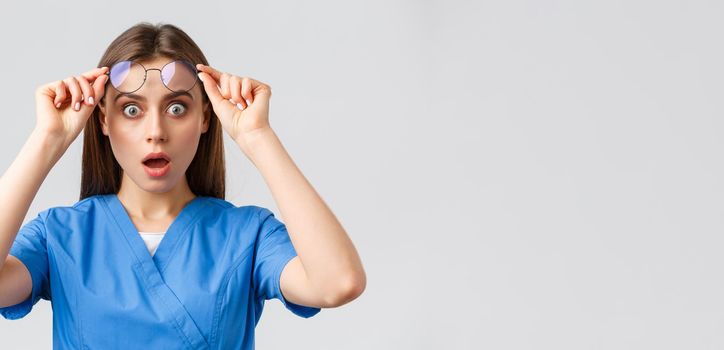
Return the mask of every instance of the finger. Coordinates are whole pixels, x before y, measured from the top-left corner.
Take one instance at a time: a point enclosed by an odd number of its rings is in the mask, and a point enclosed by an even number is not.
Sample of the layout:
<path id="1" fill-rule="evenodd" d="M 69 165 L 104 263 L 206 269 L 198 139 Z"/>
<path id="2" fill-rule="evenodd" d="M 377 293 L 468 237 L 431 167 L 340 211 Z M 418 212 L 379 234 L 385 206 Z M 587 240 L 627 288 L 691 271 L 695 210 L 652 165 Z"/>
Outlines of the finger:
<path id="1" fill-rule="evenodd" d="M 247 77 L 242 78 L 241 90 L 241 94 L 245 101 L 248 107 L 253 101 L 253 97 L 251 92 L 253 87 L 254 81 L 254 80 Z"/>
<path id="2" fill-rule="evenodd" d="M 68 77 L 64 81 L 70 91 L 71 97 L 70 101 L 73 109 L 77 111 L 80 110 L 80 103 L 82 96 L 81 88 L 77 80 L 73 77 Z"/>
<path id="3" fill-rule="evenodd" d="M 40 86 L 36 88 L 35 92 L 35 96 L 36 100 L 39 100 L 48 98 L 52 100 L 54 105 L 56 96 L 55 89 L 57 82 L 51 82 Z"/>
<path id="4" fill-rule="evenodd" d="M 231 97 L 232 103 L 234 103 L 238 109 L 242 110 L 246 108 L 246 106 L 243 101 L 241 94 L 241 79 L 236 76 L 230 76 L 229 87 L 231 93 Z"/>
<path id="5" fill-rule="evenodd" d="M 230 99 L 231 97 L 229 86 L 229 80 L 230 76 L 226 73 L 222 73 L 219 80 L 220 94 L 226 99 Z"/>
<path id="6" fill-rule="evenodd" d="M 92 82 L 100 76 L 105 74 L 107 72 L 108 68 L 107 66 L 102 66 L 104 67 L 95 68 L 86 72 L 79 74 L 90 82 Z"/>
<path id="7" fill-rule="evenodd" d="M 83 97 L 84 99 L 82 102 L 88 105 L 92 106 L 94 101 L 93 90 L 89 82 L 83 77 L 79 75 L 75 77 L 79 84 L 83 93 Z"/>
<path id="8" fill-rule="evenodd" d="M 198 74 L 204 86 L 204 88 L 211 102 L 215 105 L 221 103 L 225 98 L 221 94 L 216 82 L 208 73 L 203 72 L 199 72 Z"/>
<path id="9" fill-rule="evenodd" d="M 66 84 L 61 80 L 54 84 L 54 89 L 55 93 L 54 104 L 56 108 L 60 108 L 60 107 L 67 97 L 66 88 Z"/>
<path id="10" fill-rule="evenodd" d="M 106 74 L 109 68 L 106 66 L 102 66 L 104 67 L 95 68 L 91 70 L 81 74 L 89 83 L 93 85 L 92 90 L 94 94 L 94 102 L 98 102 L 102 98 L 103 94 L 99 96 L 95 87 L 95 81 L 101 77 L 105 77 L 104 83 L 105 81 L 106 83 L 109 77 L 108 74 Z M 103 93 L 106 91 L 103 89 Z"/>
<path id="11" fill-rule="evenodd" d="M 199 70 L 211 76 L 214 80 L 219 81 L 220 81 L 222 74 L 223 73 L 209 66 L 201 64 L 197 64 L 196 66 L 198 70 Z"/>
<path id="12" fill-rule="evenodd" d="M 104 96 L 105 90 L 105 85 L 108 79 L 108 76 L 104 74 L 94 80 L 93 84 L 93 88 L 94 94 L 96 98 L 95 103 L 99 103 L 99 102 L 102 98 Z"/>

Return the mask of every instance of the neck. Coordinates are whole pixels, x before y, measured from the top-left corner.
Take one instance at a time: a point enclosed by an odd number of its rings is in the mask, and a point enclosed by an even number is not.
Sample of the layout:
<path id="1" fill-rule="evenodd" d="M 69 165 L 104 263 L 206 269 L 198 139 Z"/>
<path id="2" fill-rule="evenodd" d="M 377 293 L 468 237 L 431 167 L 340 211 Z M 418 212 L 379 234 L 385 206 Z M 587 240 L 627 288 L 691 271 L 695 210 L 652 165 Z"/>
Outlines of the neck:
<path id="1" fill-rule="evenodd" d="M 142 220 L 160 220 L 170 217 L 176 217 L 181 210 L 192 200 L 196 197 L 188 186 L 185 176 L 175 187 L 168 191 L 164 192 L 153 192 L 147 191 L 139 187 L 129 178 L 124 173 L 123 177 L 121 187 L 117 195 L 119 199 L 129 213 L 130 217 Z"/>

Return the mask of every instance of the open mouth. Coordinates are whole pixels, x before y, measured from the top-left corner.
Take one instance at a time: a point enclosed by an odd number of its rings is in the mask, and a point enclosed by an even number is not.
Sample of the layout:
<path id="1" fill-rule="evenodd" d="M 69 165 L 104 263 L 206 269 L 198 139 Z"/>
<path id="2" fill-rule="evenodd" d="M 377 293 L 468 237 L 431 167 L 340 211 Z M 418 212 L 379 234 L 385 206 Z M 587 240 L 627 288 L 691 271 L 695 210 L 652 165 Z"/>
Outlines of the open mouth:
<path id="1" fill-rule="evenodd" d="M 150 168 L 162 168 L 168 164 L 168 160 L 161 158 L 153 158 L 143 162 L 143 164 L 149 167 Z"/>

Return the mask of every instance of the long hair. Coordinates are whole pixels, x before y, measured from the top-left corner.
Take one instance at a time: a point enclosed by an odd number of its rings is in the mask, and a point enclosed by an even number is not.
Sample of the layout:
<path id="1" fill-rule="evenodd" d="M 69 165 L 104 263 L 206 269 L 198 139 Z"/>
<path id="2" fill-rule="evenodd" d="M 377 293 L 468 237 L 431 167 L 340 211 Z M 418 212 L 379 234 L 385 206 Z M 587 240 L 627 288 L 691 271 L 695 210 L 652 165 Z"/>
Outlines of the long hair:
<path id="1" fill-rule="evenodd" d="M 160 23 L 156 25 L 146 22 L 140 22 L 120 34 L 108 47 L 98 63 L 98 67 L 110 67 L 115 63 L 122 60 L 144 60 L 159 57 L 167 57 L 171 59 L 184 59 L 195 64 L 200 63 L 208 65 L 207 60 L 198 46 L 185 32 L 173 25 Z M 95 195 L 117 193 L 121 186 L 122 170 L 112 151 L 109 138 L 103 134 L 100 122 L 100 109 L 96 106 L 84 128 L 80 200 Z M 223 141 L 223 130 L 213 108 L 208 108 L 204 116 L 210 122 L 207 131 L 201 134 L 197 151 L 186 172 L 186 178 L 191 191 L 198 196 L 209 196 L 225 199 L 225 167 Z M 202 85 L 202 103 L 210 103 Z M 104 103 L 105 97 L 98 103 Z"/>

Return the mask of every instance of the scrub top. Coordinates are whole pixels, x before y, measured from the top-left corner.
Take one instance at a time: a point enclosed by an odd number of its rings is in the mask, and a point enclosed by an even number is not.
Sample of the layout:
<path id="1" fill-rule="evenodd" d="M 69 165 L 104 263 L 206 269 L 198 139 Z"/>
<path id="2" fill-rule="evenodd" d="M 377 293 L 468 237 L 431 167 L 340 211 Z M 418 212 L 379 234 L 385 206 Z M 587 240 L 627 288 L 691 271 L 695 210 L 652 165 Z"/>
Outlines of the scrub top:
<path id="1" fill-rule="evenodd" d="M 321 308 L 295 304 L 286 300 L 280 290 L 280 275 L 285 265 L 297 255 L 284 224 L 268 209 L 254 205 L 239 206 L 215 197 L 197 196 L 185 206 L 171 224 L 153 256 L 149 252 L 144 242 L 116 194 L 90 196 L 70 206 L 53 207 L 45 210 L 21 227 L 9 253 L 23 262 L 30 272 L 32 280 L 32 292 L 29 298 L 19 304 L 0 308 L 0 314 L 7 319 L 18 319 L 27 315 L 40 298 L 51 301 L 53 312 L 53 347 L 63 349 L 254 349 L 254 329 L 261 316 L 265 300 L 277 299 L 291 312 L 303 318 L 313 317 Z"/>

